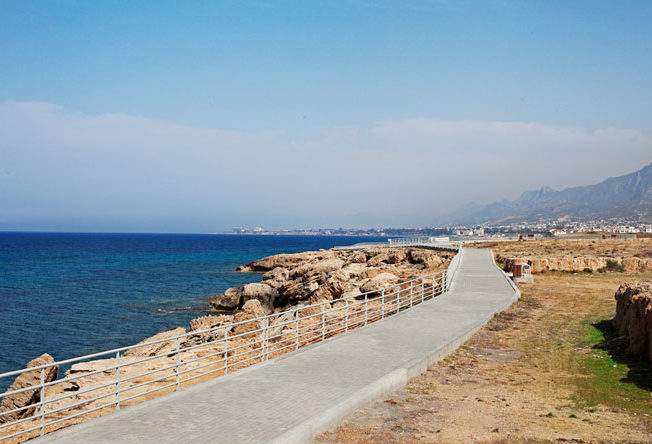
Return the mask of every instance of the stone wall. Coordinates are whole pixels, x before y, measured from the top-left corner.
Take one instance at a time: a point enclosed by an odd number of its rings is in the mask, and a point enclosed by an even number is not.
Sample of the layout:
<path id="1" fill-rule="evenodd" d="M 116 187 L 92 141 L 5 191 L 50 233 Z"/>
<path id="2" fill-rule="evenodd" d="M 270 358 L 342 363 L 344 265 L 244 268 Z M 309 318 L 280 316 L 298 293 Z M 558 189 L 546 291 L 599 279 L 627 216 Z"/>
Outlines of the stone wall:
<path id="1" fill-rule="evenodd" d="M 594 271 L 607 268 L 609 261 L 623 267 L 624 271 L 633 272 L 648 271 L 652 270 L 652 258 L 641 258 L 633 256 L 617 257 L 612 257 L 592 255 L 580 255 L 576 256 L 566 255 L 526 256 L 514 257 L 498 254 L 495 261 L 504 264 L 505 271 L 512 272 L 514 263 L 523 262 L 530 264 L 533 273 L 540 273 L 548 271 L 558 271 L 581 272 L 588 268 Z"/>

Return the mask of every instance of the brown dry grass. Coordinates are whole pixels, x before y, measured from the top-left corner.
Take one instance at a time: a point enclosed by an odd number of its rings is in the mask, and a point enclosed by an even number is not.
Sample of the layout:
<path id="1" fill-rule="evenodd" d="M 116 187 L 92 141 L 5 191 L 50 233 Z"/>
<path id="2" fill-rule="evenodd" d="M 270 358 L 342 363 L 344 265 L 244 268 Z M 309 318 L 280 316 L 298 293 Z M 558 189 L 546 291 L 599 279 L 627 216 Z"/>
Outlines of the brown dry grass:
<path id="1" fill-rule="evenodd" d="M 554 254 L 614 256 L 630 255 L 640 257 L 652 257 L 652 237 L 642 239 L 553 239 L 531 240 L 515 242 L 485 242 L 472 244 L 478 248 L 491 248 L 496 253 L 504 255 L 547 255 Z"/>
<path id="2" fill-rule="evenodd" d="M 615 310 L 613 295 L 618 285 L 624 280 L 652 278 L 652 274 L 625 274 L 621 273 L 587 274 L 550 273 L 536 277 L 536 283 L 521 286 L 523 297 L 509 309 L 499 314 L 451 356 L 429 369 L 427 373 L 387 397 L 355 412 L 338 427 L 316 438 L 319 443 L 442 443 L 647 442 L 652 442 L 652 368 L 650 364 L 620 358 L 599 347 L 606 323 L 599 321 L 611 318 Z"/>

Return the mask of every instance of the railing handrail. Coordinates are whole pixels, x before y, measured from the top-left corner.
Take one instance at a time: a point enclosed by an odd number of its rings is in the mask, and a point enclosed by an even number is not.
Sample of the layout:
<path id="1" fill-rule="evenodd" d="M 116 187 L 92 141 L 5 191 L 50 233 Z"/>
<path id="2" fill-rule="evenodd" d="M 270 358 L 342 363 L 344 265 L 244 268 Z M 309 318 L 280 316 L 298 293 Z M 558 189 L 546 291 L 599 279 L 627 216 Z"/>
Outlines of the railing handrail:
<path id="1" fill-rule="evenodd" d="M 37 366 L 29 367 L 0 374 L 0 379 L 31 371 L 35 371 L 52 367 L 56 365 L 62 365 L 90 359 L 144 347 L 200 334 L 208 333 L 226 328 L 232 329 L 236 326 L 262 320 L 266 318 L 277 318 L 294 311 L 312 308 L 320 306 L 322 302 L 307 305 L 303 305 L 277 313 L 273 313 L 239 322 L 235 322 L 212 328 L 203 330 L 196 330 L 175 336 L 152 341 L 135 344 L 71 358 Z M 442 270 L 397 283 L 383 288 L 386 291 L 415 281 L 445 273 L 445 270 Z M 370 290 L 370 291 L 327 301 L 331 304 L 349 299 L 357 299 L 363 296 L 376 293 L 382 289 Z M 0 393 L 0 395 L 5 395 L 5 393 Z"/>
<path id="2" fill-rule="evenodd" d="M 325 341 L 327 337 L 383 319 L 402 310 L 448 291 L 462 255 L 461 242 L 459 252 L 453 259 L 446 270 L 429 273 L 384 287 L 331 300 L 298 306 L 279 312 L 155 340 L 112 349 L 0 374 L 0 379 L 30 372 L 40 372 L 40 383 L 0 394 L 0 399 L 28 391 L 41 391 L 37 400 L 32 404 L 0 412 L 0 417 L 10 414 L 22 414 L 27 416 L 0 424 L 0 429 L 25 423 L 29 427 L 0 437 L 0 441 L 12 437 L 39 430 L 42 436 L 48 427 L 99 409 L 112 406 L 119 410 L 121 403 L 170 387 L 180 391 L 182 384 L 222 370 L 224 375 L 235 366 L 271 359 L 270 350 L 275 356 L 311 343 Z M 107 366 L 78 374 L 69 374 L 62 378 L 46 382 L 44 377 L 46 369 L 67 364 L 87 362 L 102 357 L 113 360 Z M 45 388 L 74 381 L 102 373 L 115 374 L 114 381 L 104 382 L 88 387 L 84 386 L 82 391 L 60 392 L 46 400 Z M 126 357 L 124 352 L 163 343 L 174 344 L 174 349 L 160 349 L 153 351 L 153 355 Z M 156 363 L 153 367 L 141 368 L 138 374 L 121 372 L 121 369 L 145 362 L 174 356 L 176 363 Z M 181 353 L 216 344 L 224 344 L 220 349 L 214 348 L 207 354 L 186 355 L 186 361 L 180 361 Z M 47 422 L 46 417 L 66 410 L 77 409 L 87 404 L 89 409 Z M 86 399 L 75 396 L 115 386 L 115 391 L 96 394 Z M 47 412 L 45 406 L 67 399 L 76 400 L 72 405 L 56 405 Z M 215 337 L 203 337 L 196 343 L 181 340 L 212 333 L 221 332 Z M 253 323 L 253 329 L 234 333 L 237 326 Z M 139 382 L 138 378 L 164 372 L 164 376 Z M 92 404 L 108 397 L 115 397 L 115 400 L 97 407 Z M 30 429 L 28 421 L 35 418 L 41 422 Z M 200 365 L 199 361 L 216 356 L 210 363 Z M 244 339 L 249 342 L 234 342 L 233 339 Z M 150 388 L 159 381 L 165 385 Z M 259 348 L 259 354 L 247 357 Z M 125 397 L 120 395 L 128 391 L 133 393 Z M 164 383 L 174 377 L 174 383 Z M 290 337 L 284 337 L 284 333 L 289 331 Z M 221 368 L 209 369 L 217 364 Z M 144 387 L 146 392 L 135 390 Z M 197 374 L 201 369 L 208 370 Z M 304 313 L 312 309 L 317 311 Z"/>
<path id="3" fill-rule="evenodd" d="M 446 236 L 441 237 L 435 236 L 425 236 L 423 237 L 401 238 L 389 238 L 387 241 L 390 247 L 397 246 L 405 247 L 408 246 L 436 246 L 442 249 L 458 251 L 463 242 L 460 241 L 452 241 Z"/>

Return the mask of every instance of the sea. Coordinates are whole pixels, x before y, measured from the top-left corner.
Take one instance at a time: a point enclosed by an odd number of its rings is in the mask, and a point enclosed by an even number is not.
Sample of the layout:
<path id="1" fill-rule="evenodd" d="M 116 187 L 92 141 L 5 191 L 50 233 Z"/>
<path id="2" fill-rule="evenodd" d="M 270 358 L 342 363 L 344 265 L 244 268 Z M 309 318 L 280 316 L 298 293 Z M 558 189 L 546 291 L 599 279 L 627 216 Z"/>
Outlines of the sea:
<path id="1" fill-rule="evenodd" d="M 384 241 L 385 238 L 350 236 L 151 234 L 28 233 L 0 232 L 0 373 L 24 368 L 28 361 L 45 352 L 60 360 L 133 344 L 161 331 L 179 326 L 187 326 L 191 319 L 204 315 L 209 307 L 207 299 L 212 294 L 224 292 L 227 288 L 261 280 L 261 274 L 235 272 L 235 267 L 269 255 L 323 249 L 363 242 Z"/>

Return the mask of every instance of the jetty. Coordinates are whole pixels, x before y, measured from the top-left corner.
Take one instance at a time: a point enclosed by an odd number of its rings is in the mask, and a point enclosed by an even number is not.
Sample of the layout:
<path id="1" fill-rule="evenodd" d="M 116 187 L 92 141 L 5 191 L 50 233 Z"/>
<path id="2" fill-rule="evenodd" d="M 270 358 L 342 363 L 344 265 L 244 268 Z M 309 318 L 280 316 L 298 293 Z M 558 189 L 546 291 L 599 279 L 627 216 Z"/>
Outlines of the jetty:
<path id="1" fill-rule="evenodd" d="M 224 376 L 44 436 L 33 441 L 37 443 L 174 443 L 179 442 L 270 443 L 309 443 L 315 435 L 336 425 L 348 414 L 371 401 L 404 385 L 411 379 L 426 371 L 428 367 L 455 350 L 497 313 L 505 309 L 521 296 L 519 290 L 495 264 L 491 250 L 463 248 L 458 256 L 455 273 L 450 273 L 445 292 L 384 319 Z"/>

